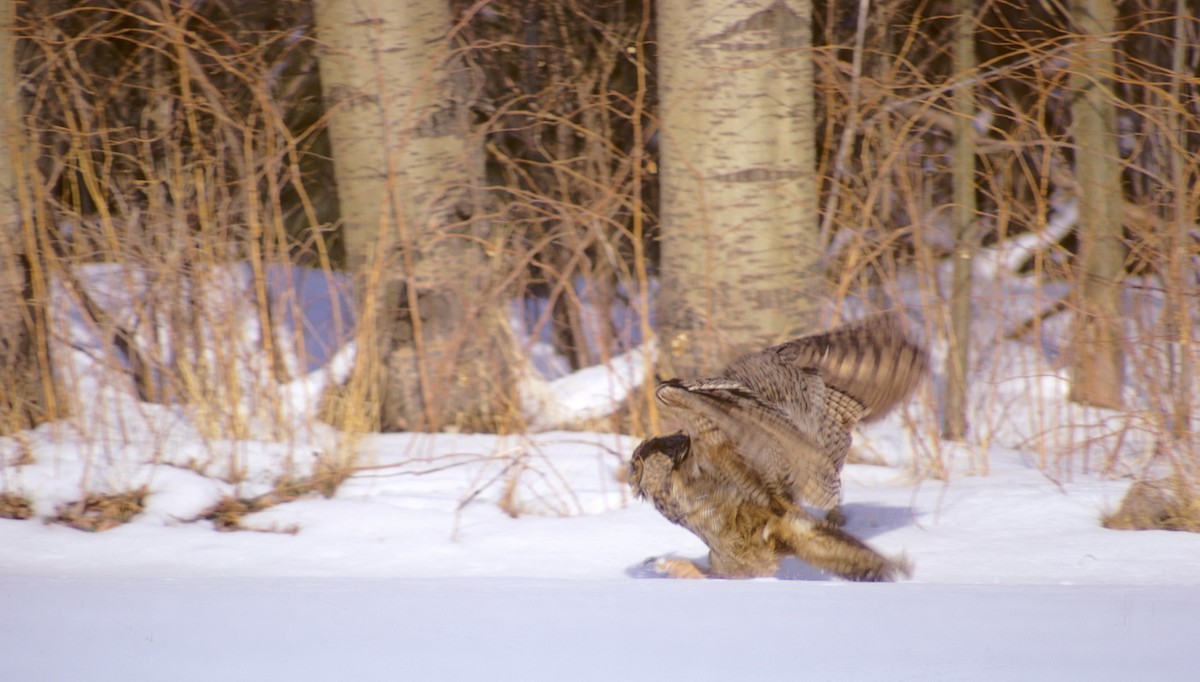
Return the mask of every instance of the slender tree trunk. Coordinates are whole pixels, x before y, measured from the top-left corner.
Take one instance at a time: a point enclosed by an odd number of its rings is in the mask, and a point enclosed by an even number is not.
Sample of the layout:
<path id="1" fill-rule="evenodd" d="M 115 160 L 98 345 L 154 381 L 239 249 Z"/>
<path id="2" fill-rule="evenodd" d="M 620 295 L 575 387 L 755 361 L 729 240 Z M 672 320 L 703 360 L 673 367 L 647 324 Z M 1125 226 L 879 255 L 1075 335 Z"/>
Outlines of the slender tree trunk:
<path id="1" fill-rule="evenodd" d="M 23 219 L 18 187 L 21 159 L 27 159 L 21 125 L 21 97 L 17 87 L 16 38 L 14 27 L 16 16 L 16 2 L 1 2 L 0 7 L 0 102 L 4 103 L 0 116 L 0 191 L 0 435 L 27 428 L 54 416 L 55 398 L 48 357 L 44 286 L 37 261 L 38 255 L 31 228 Z"/>
<path id="2" fill-rule="evenodd" d="M 965 438 L 968 426 L 967 410 L 972 281 L 972 265 L 976 212 L 975 187 L 975 132 L 974 127 L 975 103 L 972 85 L 964 84 L 956 89 L 953 96 L 955 113 L 954 122 L 953 186 L 956 247 L 953 260 L 950 299 L 949 347 L 945 362 L 946 388 L 943 403 L 942 436 L 947 439 L 960 441 Z M 973 1 L 956 0 L 957 26 L 954 49 L 956 77 L 966 79 L 975 67 L 974 24 Z"/>
<path id="3" fill-rule="evenodd" d="M 1104 407 L 1120 407 L 1123 375 L 1121 280 L 1124 269 L 1125 248 L 1122 236 L 1122 202 L 1121 167 L 1118 153 L 1112 75 L 1115 63 L 1112 39 L 1115 22 L 1114 0 L 1074 0 L 1072 7 L 1078 41 L 1073 64 L 1075 97 L 1073 105 L 1076 177 L 1079 187 L 1079 210 L 1080 278 L 1078 282 L 1070 397 L 1073 401 Z"/>
<path id="4" fill-rule="evenodd" d="M 662 229 L 661 362 L 665 372 L 682 376 L 712 372 L 737 355 L 811 328 L 816 319 L 821 289 L 814 154 L 810 5 L 807 0 L 666 0 L 658 6 L 658 20 L 662 138 Z"/>
<path id="5" fill-rule="evenodd" d="M 1189 265 L 1190 231 L 1196 220 L 1189 209 L 1187 178 L 1187 161 L 1181 150 L 1187 149 L 1187 131 L 1178 109 L 1183 103 L 1181 81 L 1186 77 L 1187 17 L 1185 0 L 1176 0 L 1175 35 L 1172 59 L 1173 69 L 1170 108 L 1173 124 L 1169 128 L 1177 132 L 1178 146 L 1170 153 L 1174 201 L 1173 212 L 1174 230 L 1171 238 L 1166 286 L 1168 307 L 1169 351 L 1172 355 L 1169 376 L 1172 382 L 1173 421 L 1172 434 L 1182 441 L 1191 433 L 1192 411 L 1192 394 L 1195 372 L 1194 368 L 1193 323 L 1188 293 L 1195 291 Z"/>
<path id="6" fill-rule="evenodd" d="M 327 108 L 331 111 L 330 130 L 348 266 L 358 277 L 360 297 L 358 381 L 383 383 L 366 392 L 367 403 L 377 405 L 383 429 L 492 428 L 511 392 L 507 371 L 511 347 L 499 310 L 488 295 L 490 265 L 481 247 L 485 226 L 476 218 L 483 161 L 481 142 L 470 134 L 468 103 L 471 76 L 446 37 L 452 22 L 447 2 L 439 0 L 398 0 L 392 1 L 316 0 L 315 17 L 322 48 L 320 67 Z"/>

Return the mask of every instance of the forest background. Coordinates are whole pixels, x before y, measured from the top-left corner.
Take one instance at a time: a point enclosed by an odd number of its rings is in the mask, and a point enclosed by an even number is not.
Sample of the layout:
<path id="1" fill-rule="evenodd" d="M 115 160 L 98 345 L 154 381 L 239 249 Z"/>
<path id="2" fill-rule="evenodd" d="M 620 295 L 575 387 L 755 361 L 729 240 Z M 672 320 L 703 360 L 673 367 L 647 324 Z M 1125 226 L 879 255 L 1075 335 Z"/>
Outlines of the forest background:
<path id="1" fill-rule="evenodd" d="M 147 404 L 182 406 L 216 441 L 262 435 L 286 442 L 296 434 L 282 390 L 348 342 L 355 348 L 352 369 L 325 387 L 313 418 L 348 434 L 385 430 L 520 432 L 550 426 L 649 434 L 664 427 L 651 399 L 652 377 L 710 372 L 741 352 L 877 310 L 900 310 L 931 345 L 939 367 L 921 397 L 939 422 L 913 425 L 925 435 L 921 475 L 945 474 L 945 443 L 961 442 L 981 453 L 1008 409 L 995 387 L 1010 376 L 1063 375 L 1078 406 L 1069 435 L 1047 431 L 1028 444 L 1048 472 L 1095 456 L 1098 468 L 1146 478 L 1156 501 L 1131 524 L 1195 529 L 1200 522 L 1196 360 L 1200 272 L 1200 5 L 1183 0 L 752 2 L 523 1 L 285 2 L 4 2 L 0 87 L 8 96 L 0 130 L 9 150 L 0 163 L 0 434 L 79 419 L 92 399 L 60 352 L 73 342 L 52 311 L 63 296 L 103 342 L 95 357 Z M 545 420 L 539 382 L 628 353 L 642 353 L 645 380 L 601 418 Z M 306 336 L 280 332 L 304 313 L 280 266 L 319 270 L 333 303 L 331 348 L 304 348 Z M 350 437 L 300 483 L 280 459 L 280 496 L 331 491 L 358 465 Z M 139 296 L 133 308 L 113 311 L 87 282 L 98 265 Z M 227 288 L 230 266 L 239 266 L 258 327 L 207 296 Z M 1031 350 L 1028 364 L 995 360 L 994 349 L 1013 342 Z M 535 367 L 531 350 L 545 338 L 558 368 Z M 267 364 L 247 375 L 246 339 Z M 12 470 L 37 457 L 24 451 L 0 464 Z M 5 508 L 20 514 L 20 495 L 5 491 Z"/>

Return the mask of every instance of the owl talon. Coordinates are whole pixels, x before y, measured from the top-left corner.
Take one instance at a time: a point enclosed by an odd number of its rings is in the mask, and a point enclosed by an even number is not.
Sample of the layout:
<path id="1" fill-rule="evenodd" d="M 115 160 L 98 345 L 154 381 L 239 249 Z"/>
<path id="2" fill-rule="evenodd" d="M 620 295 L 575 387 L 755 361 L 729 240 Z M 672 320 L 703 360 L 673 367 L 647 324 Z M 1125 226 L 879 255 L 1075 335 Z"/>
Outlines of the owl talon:
<path id="1" fill-rule="evenodd" d="M 672 578 L 681 579 L 702 579 L 707 577 L 705 573 L 695 564 L 690 560 L 674 558 L 670 558 L 663 557 L 654 560 L 654 568 L 656 572 Z"/>
<path id="2" fill-rule="evenodd" d="M 845 525 L 846 521 L 846 518 L 840 506 L 826 511 L 825 520 L 836 527 L 841 527 Z"/>

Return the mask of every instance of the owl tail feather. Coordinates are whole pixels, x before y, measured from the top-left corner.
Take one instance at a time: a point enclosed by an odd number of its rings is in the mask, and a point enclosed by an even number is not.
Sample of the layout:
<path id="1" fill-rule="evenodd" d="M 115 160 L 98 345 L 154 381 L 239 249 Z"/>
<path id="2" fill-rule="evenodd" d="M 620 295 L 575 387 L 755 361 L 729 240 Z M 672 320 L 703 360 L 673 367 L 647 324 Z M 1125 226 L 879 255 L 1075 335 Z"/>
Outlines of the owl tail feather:
<path id="1" fill-rule="evenodd" d="M 905 557 L 887 558 L 831 523 L 820 520 L 803 512 L 792 512 L 780 517 L 772 530 L 777 539 L 798 558 L 816 568 L 833 573 L 842 578 L 853 581 L 888 582 L 911 576 L 911 566 Z"/>

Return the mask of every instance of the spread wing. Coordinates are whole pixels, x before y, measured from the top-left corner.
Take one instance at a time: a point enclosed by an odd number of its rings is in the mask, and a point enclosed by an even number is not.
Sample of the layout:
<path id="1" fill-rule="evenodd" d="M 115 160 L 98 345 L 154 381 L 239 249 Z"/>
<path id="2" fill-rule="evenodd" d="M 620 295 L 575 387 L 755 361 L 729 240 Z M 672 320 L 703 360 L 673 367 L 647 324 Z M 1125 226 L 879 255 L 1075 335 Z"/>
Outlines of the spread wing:
<path id="1" fill-rule="evenodd" d="M 911 394 L 928 370 L 928 357 L 923 347 L 911 339 L 898 315 L 894 313 L 884 313 L 823 332 L 797 338 L 765 350 L 762 355 L 771 357 L 776 362 L 795 366 L 815 368 L 828 388 L 855 400 L 861 407 L 861 413 L 854 418 L 869 422 L 881 418 Z M 735 362 L 726 373 L 748 360 L 749 356 Z"/>
<path id="2" fill-rule="evenodd" d="M 839 471 L 834 462 L 824 454 L 816 433 L 793 420 L 782 408 L 766 402 L 744 383 L 725 378 L 689 381 L 672 380 L 658 385 L 656 396 L 661 403 L 674 409 L 684 422 L 684 427 L 693 442 L 705 442 L 714 438 L 727 440 L 744 464 L 757 474 L 768 488 L 786 497 L 822 508 L 828 508 L 838 500 L 840 489 Z M 808 386 L 800 393 L 823 401 L 821 380 L 812 372 L 800 372 L 798 378 Z M 693 456 L 702 458 L 705 454 L 726 451 L 718 447 L 693 447 Z M 712 468 L 719 468 L 721 463 L 712 463 Z"/>
<path id="3" fill-rule="evenodd" d="M 735 360 L 722 375 L 746 385 L 767 404 L 776 406 L 808 433 L 813 434 L 839 472 L 849 450 L 852 428 L 858 422 L 880 419 L 911 394 L 928 371 L 928 358 L 924 348 L 908 335 L 898 315 L 893 312 L 874 316 L 826 331 L 801 337 Z M 797 381 L 797 372 L 810 371 L 819 375 L 824 391 L 818 394 L 806 383 Z"/>
<path id="4" fill-rule="evenodd" d="M 719 377 L 689 381 L 673 380 L 660 384 L 656 392 L 658 400 L 678 413 L 692 442 L 706 445 L 692 448 L 700 468 L 752 487 L 741 470 L 715 459 L 731 452 L 770 492 L 821 508 L 831 508 L 840 495 L 840 471 L 849 448 L 854 423 L 882 418 L 913 391 L 927 371 L 928 359 L 924 349 L 909 337 L 895 313 L 875 316 L 821 333 L 804 336 L 733 361 Z"/>

